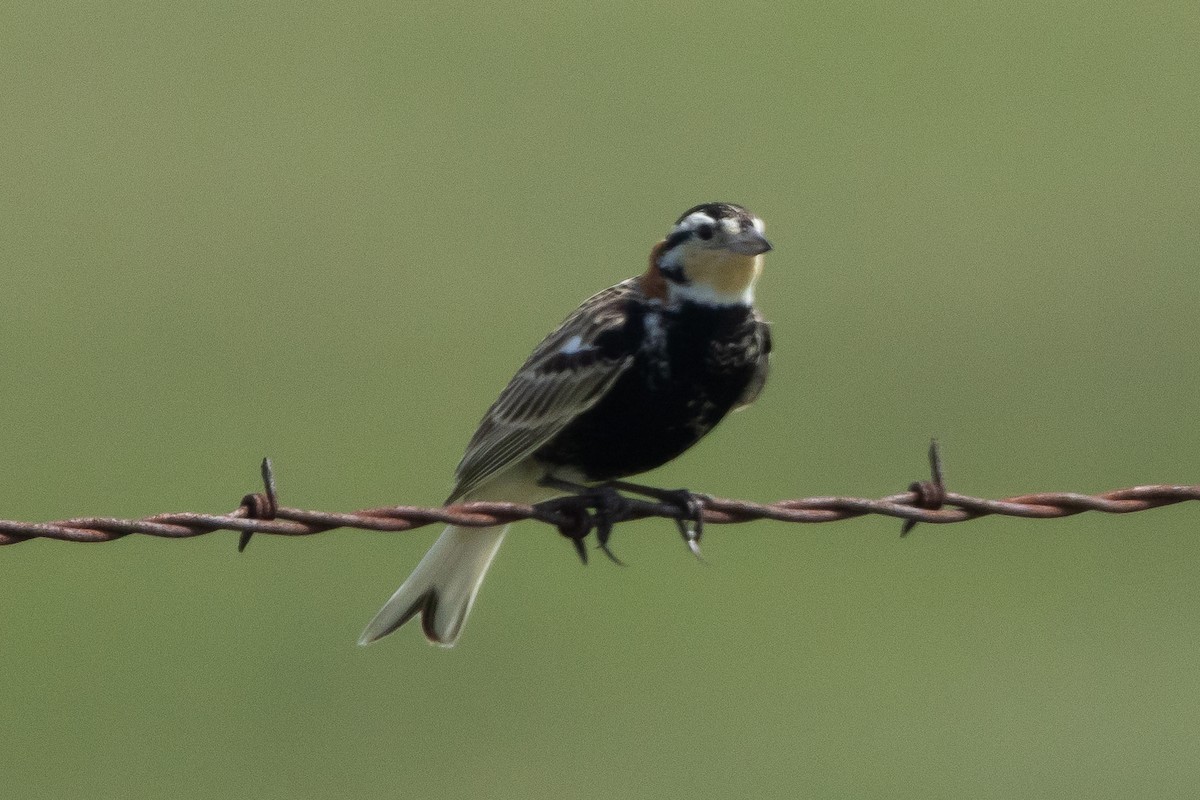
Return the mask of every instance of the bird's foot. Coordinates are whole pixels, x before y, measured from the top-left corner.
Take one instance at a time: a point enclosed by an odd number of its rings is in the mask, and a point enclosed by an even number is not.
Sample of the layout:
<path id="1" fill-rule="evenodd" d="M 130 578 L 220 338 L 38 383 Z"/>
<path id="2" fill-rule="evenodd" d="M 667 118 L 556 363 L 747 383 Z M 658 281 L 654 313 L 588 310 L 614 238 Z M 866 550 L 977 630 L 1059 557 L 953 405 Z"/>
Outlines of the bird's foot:
<path id="1" fill-rule="evenodd" d="M 613 481 L 606 485 L 614 489 L 642 495 L 679 508 L 681 513 L 675 520 L 676 525 L 685 544 L 691 553 L 698 559 L 703 561 L 699 545 L 704 531 L 704 502 L 709 498 L 705 494 L 693 492 L 684 488 L 668 490 L 620 481 Z"/>
<path id="2" fill-rule="evenodd" d="M 593 517 L 595 521 L 598 546 L 612 562 L 620 566 L 626 565 L 614 554 L 609 546 L 609 542 L 615 523 L 628 518 L 630 507 L 630 502 L 612 487 L 603 486 L 592 490 L 595 501 Z"/>
<path id="3" fill-rule="evenodd" d="M 560 534 L 571 542 L 582 563 L 587 566 L 588 558 L 584 541 L 594 525 L 586 506 L 578 500 L 578 496 L 574 495 L 543 502 L 538 505 L 560 518 L 556 525 Z"/>
<path id="4" fill-rule="evenodd" d="M 583 564 L 588 564 L 587 552 L 584 541 L 588 534 L 595 528 L 598 546 L 609 559 L 620 566 L 625 565 L 608 546 L 615 523 L 628 519 L 630 508 L 629 502 L 615 487 L 603 485 L 596 487 L 572 487 L 573 494 L 547 501 L 541 505 L 566 517 L 566 521 L 558 525 L 559 532 L 571 541 Z"/>

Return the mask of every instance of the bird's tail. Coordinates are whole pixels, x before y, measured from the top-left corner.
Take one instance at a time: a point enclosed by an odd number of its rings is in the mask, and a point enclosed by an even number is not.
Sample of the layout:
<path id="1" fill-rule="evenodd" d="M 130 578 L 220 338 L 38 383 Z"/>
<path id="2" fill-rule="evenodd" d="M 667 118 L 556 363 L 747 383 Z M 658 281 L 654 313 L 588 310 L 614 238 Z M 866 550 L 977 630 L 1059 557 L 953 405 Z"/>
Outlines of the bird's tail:
<path id="1" fill-rule="evenodd" d="M 412 573 L 368 624 L 359 640 L 359 645 L 367 645 L 394 631 L 419 613 L 423 629 L 430 642 L 446 647 L 453 647 L 460 634 L 485 575 L 502 542 L 508 526 L 485 528 L 462 528 L 451 525 L 447 527 Z"/>

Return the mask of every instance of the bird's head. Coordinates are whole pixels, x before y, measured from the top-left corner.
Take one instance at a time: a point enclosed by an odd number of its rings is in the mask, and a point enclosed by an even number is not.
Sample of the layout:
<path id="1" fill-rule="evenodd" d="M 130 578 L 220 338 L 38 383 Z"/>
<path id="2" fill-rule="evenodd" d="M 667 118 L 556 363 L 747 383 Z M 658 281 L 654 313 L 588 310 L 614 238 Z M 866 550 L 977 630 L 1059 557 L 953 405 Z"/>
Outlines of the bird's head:
<path id="1" fill-rule="evenodd" d="M 652 250 L 650 267 L 643 279 L 643 289 L 651 296 L 670 301 L 688 301 L 717 306 L 752 304 L 754 284 L 762 269 L 765 253 L 773 248 L 765 237 L 763 221 L 742 206 L 726 203 L 707 203 L 690 208 L 678 220 L 665 239 Z"/>

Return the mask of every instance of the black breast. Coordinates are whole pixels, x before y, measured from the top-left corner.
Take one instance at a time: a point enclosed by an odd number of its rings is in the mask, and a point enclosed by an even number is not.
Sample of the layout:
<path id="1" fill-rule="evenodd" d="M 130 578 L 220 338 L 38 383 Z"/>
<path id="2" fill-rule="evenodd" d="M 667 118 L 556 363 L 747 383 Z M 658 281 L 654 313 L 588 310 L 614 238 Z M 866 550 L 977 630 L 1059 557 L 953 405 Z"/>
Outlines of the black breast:
<path id="1" fill-rule="evenodd" d="M 650 470 L 672 460 L 698 441 L 744 397 L 750 385 L 760 379 L 767 355 L 766 326 L 746 307 L 716 308 L 687 303 L 672 311 L 632 301 L 625 328 L 614 336 L 613 346 L 636 345 L 635 360 L 600 401 L 537 451 L 535 456 L 548 466 L 570 466 L 594 481 L 612 480 Z"/>

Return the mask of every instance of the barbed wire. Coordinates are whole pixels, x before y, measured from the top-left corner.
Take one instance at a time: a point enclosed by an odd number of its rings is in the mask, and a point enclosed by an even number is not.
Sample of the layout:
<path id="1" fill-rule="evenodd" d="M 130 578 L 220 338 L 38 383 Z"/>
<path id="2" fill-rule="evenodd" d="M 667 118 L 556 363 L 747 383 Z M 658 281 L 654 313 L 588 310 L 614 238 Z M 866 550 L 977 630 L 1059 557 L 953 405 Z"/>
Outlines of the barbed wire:
<path id="1" fill-rule="evenodd" d="M 239 532 L 239 551 L 245 548 L 253 534 L 292 536 L 312 535 L 340 528 L 390 532 L 407 531 L 437 523 L 468 527 L 488 527 L 529 519 L 549 524 L 574 541 L 582 557 L 587 559 L 580 542 L 594 530 L 604 550 L 614 523 L 655 517 L 674 520 L 694 553 L 705 524 L 739 524 L 763 519 L 791 523 L 825 523 L 874 514 L 904 519 L 901 535 L 907 534 L 918 522 L 943 524 L 963 522 L 990 515 L 1040 519 L 1060 518 L 1090 511 L 1127 514 L 1200 498 L 1200 485 L 1142 485 L 1095 494 L 1040 492 L 999 499 L 980 498 L 947 491 L 937 442 L 930 446 L 931 479 L 912 483 L 907 491 L 875 499 L 835 496 L 783 500 L 765 504 L 684 492 L 667 492 L 626 484 L 614 485 L 623 492 L 632 491 L 647 497 L 630 497 L 612 489 L 587 492 L 532 505 L 506 502 L 473 502 L 443 507 L 394 506 L 366 509 L 350 513 L 304 510 L 280 505 L 270 458 L 262 462 L 263 491 L 244 496 L 238 508 L 228 514 L 168 513 L 137 519 L 86 517 L 46 522 L 0 521 L 0 545 L 15 544 L 38 538 L 91 543 L 112 541 L 134 534 L 176 539 L 194 537 L 222 530 Z"/>

